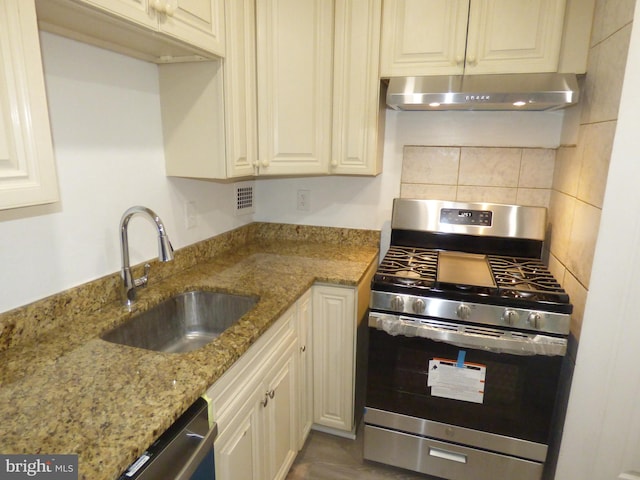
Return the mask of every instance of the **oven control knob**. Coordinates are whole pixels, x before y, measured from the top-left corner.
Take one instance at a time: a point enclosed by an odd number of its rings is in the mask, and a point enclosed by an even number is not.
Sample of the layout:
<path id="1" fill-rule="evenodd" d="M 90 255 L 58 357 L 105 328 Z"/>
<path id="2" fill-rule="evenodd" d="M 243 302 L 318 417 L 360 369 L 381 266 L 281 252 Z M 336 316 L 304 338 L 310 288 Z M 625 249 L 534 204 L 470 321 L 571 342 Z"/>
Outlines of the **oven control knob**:
<path id="1" fill-rule="evenodd" d="M 543 318 L 543 316 L 538 312 L 531 312 L 528 316 L 528 322 L 532 327 L 536 329 L 540 329 L 542 328 L 544 323 Z"/>
<path id="2" fill-rule="evenodd" d="M 403 311 L 404 309 L 404 299 L 400 296 L 393 296 L 395 297 L 391 298 L 390 304 L 391 308 L 395 311 Z"/>
<path id="3" fill-rule="evenodd" d="M 514 325 L 519 319 L 519 315 L 517 311 L 509 309 L 508 309 L 503 312 L 502 318 L 505 323 L 506 324 L 510 326 Z"/>
<path id="4" fill-rule="evenodd" d="M 412 306 L 413 312 L 417 314 L 420 314 L 424 312 L 426 307 L 426 304 L 424 300 L 419 298 L 419 299 L 414 300 Z"/>
<path id="5" fill-rule="evenodd" d="M 460 304 L 456 309 L 456 314 L 459 319 L 464 320 L 468 320 L 471 315 L 471 309 L 468 305 L 462 304 Z"/>

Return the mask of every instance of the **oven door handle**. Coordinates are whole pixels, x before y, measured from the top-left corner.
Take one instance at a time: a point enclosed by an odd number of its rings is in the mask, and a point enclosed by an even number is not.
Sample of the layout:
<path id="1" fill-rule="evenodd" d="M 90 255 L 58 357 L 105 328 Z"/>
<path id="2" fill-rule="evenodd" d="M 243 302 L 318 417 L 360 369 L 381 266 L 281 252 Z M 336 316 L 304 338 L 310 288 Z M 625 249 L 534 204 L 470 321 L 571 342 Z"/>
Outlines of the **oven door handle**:
<path id="1" fill-rule="evenodd" d="M 435 457 L 442 459 L 456 462 L 466 464 L 467 462 L 467 457 L 466 455 L 441 449 L 433 447 L 429 447 L 429 455 Z"/>
<path id="2" fill-rule="evenodd" d="M 393 336 L 420 337 L 442 342 L 465 348 L 472 348 L 489 351 L 496 353 L 504 353 L 527 356 L 532 355 L 565 356 L 567 347 L 567 339 L 544 335 L 496 329 L 441 321 L 428 318 L 419 319 L 370 311 L 369 320 L 369 326 L 385 332 Z"/>

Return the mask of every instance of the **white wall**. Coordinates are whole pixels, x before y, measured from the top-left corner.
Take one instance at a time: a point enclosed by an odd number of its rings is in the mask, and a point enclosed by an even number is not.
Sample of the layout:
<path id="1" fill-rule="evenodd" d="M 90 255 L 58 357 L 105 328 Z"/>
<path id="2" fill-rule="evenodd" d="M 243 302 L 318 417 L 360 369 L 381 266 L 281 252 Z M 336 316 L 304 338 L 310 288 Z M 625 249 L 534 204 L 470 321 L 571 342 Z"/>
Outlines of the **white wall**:
<path id="1" fill-rule="evenodd" d="M 140 204 L 153 209 L 163 220 L 174 246 L 178 248 L 223 232 L 250 221 L 250 217 L 235 217 L 233 213 L 233 185 L 165 177 L 157 72 L 157 66 L 42 32 L 41 40 L 61 199 L 61 203 L 50 206 L 0 212 L 0 313 L 15 307 L 120 270 L 119 223 L 123 212 L 132 205 Z M 133 219 L 130 225 L 131 261 L 137 263 L 157 256 L 157 244 L 152 225 L 141 217 Z M 196 201 L 199 226 L 188 230 L 184 227 L 184 201 Z"/>

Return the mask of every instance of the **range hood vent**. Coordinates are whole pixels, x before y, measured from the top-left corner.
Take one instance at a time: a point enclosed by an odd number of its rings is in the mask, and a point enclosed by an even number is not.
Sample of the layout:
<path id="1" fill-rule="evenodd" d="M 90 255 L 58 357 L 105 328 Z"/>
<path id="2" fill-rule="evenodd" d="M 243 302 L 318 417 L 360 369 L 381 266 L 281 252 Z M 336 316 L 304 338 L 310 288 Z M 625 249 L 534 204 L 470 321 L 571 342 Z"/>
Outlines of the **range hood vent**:
<path id="1" fill-rule="evenodd" d="M 386 100 L 389 107 L 398 110 L 428 110 L 432 111 L 445 110 L 516 111 L 547 111 L 561 109 L 577 103 L 579 94 L 577 78 L 572 74 L 538 73 L 540 74 L 511 74 L 450 76 L 394 77 L 389 80 Z"/>

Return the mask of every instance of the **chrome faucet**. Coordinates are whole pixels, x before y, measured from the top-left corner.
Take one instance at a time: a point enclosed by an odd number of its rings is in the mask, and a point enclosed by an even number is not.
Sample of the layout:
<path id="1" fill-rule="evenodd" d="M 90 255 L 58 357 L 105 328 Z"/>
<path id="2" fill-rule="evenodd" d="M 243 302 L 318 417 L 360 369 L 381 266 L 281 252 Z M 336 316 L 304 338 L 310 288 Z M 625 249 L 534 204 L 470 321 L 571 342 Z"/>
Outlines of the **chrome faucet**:
<path id="1" fill-rule="evenodd" d="M 130 265 L 128 241 L 128 225 L 131 218 L 137 214 L 143 214 L 149 217 L 156 225 L 158 233 L 158 246 L 159 250 L 158 259 L 162 262 L 167 262 L 173 260 L 173 249 L 165 230 L 164 224 L 157 214 L 148 208 L 141 206 L 133 206 L 125 211 L 121 219 L 120 225 L 122 264 L 121 276 L 123 281 L 122 297 L 125 305 L 131 306 L 135 300 L 137 288 L 143 287 L 147 285 L 150 266 L 147 262 L 144 267 L 144 274 L 141 278 L 134 279 L 131 272 Z"/>

